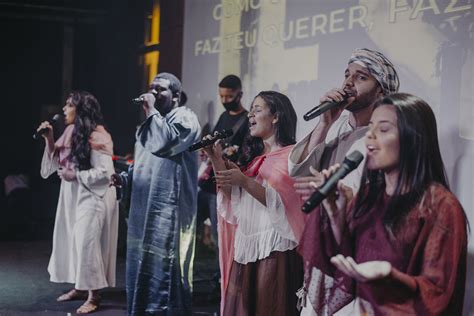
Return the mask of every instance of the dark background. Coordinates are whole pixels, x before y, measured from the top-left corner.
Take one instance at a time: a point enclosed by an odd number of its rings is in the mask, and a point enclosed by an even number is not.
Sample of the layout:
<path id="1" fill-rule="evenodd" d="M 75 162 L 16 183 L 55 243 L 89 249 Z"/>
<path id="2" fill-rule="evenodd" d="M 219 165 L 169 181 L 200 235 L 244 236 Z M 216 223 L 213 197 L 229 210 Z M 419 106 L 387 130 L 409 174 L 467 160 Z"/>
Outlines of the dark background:
<path id="1" fill-rule="evenodd" d="M 59 188 L 59 179 L 54 175 L 45 181 L 38 175 L 44 146 L 44 140 L 33 141 L 32 134 L 41 121 L 51 118 L 56 113 L 62 114 L 62 107 L 70 90 L 86 90 L 95 95 L 101 104 L 106 127 L 112 135 L 115 154 L 122 156 L 133 152 L 135 126 L 143 119 L 140 108 L 131 104 L 130 100 L 143 92 L 147 85 L 144 72 L 143 53 L 156 49 L 160 50 L 159 72 L 166 71 L 181 76 L 182 42 L 184 0 L 161 1 L 160 44 L 153 47 L 144 47 L 147 17 L 152 1 L 112 0 L 77 0 L 73 1 L 39 0 L 17 0 L 13 2 L 0 1 L 0 34 L 1 44 L 0 55 L 1 65 L 0 78 L 2 114 L 2 160 L 0 172 L 1 179 L 0 240 L 49 238 L 51 234 Z M 25 174 L 30 180 L 30 189 L 17 192 L 17 197 L 5 196 L 4 177 L 14 174 Z M 56 134 L 60 133 L 62 126 L 58 123 Z"/>

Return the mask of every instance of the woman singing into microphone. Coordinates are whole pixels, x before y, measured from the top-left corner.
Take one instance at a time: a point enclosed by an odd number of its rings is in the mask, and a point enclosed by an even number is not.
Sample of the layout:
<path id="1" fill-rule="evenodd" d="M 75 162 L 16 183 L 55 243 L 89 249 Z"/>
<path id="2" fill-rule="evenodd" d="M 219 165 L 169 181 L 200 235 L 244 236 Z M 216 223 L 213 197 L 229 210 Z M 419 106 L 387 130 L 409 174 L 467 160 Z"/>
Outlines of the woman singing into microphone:
<path id="1" fill-rule="evenodd" d="M 334 194 L 323 201 L 323 206 L 316 209 L 318 230 L 310 230 L 298 248 L 303 257 L 305 265 L 319 270 L 325 277 L 328 293 L 321 293 L 315 309 L 332 315 L 355 299 L 351 314 L 362 315 L 461 315 L 465 288 L 467 243 L 467 221 L 462 206 L 449 189 L 439 148 L 435 116 L 429 105 L 419 98 L 409 94 L 397 93 L 385 97 L 376 103 L 365 138 L 367 153 L 364 175 L 357 195 L 347 207 L 353 192 L 339 181 L 338 195 Z M 337 165 L 323 171 L 324 178 L 336 171 Z M 320 249 L 316 253 L 310 249 Z"/>
<path id="2" fill-rule="evenodd" d="M 288 175 L 288 155 L 295 142 L 296 122 L 296 114 L 290 100 L 283 94 L 272 91 L 262 91 L 255 98 L 248 115 L 249 119 L 250 136 L 244 142 L 240 165 L 245 166 L 242 172 L 233 162 L 223 160 L 219 144 L 205 148 L 215 168 L 218 189 L 219 247 L 222 282 L 221 315 L 297 315 L 295 292 L 301 284 L 303 274 L 301 260 L 295 250 L 303 229 L 305 216 L 300 210 L 300 199 L 293 187 L 293 182 Z M 232 230 L 224 230 L 223 221 L 235 226 L 235 237 Z"/>
<path id="3" fill-rule="evenodd" d="M 37 131 L 48 129 L 43 135 L 46 144 L 41 167 L 41 175 L 44 179 L 56 172 L 62 180 L 53 236 L 53 249 L 48 268 L 51 282 L 74 284 L 74 288 L 57 298 L 58 302 L 79 299 L 87 300 L 77 310 L 78 314 L 90 313 L 97 309 L 100 302 L 99 289 L 115 285 L 115 275 L 118 220 L 118 206 L 114 187 L 109 187 L 109 180 L 114 171 L 112 156 L 113 143 L 110 136 L 101 124 L 102 116 L 99 103 L 94 96 L 87 92 L 71 92 L 63 109 L 67 126 L 61 137 L 55 143 L 53 137 L 53 128 L 49 122 L 42 122 Z"/>

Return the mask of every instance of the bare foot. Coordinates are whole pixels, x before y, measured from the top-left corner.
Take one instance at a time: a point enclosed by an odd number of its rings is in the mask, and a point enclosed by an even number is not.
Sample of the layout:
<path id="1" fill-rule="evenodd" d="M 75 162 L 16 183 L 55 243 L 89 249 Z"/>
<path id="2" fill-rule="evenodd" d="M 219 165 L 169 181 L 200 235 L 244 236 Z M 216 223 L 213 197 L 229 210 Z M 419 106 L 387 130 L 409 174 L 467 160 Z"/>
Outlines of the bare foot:
<path id="1" fill-rule="evenodd" d="M 76 311 L 77 314 L 86 314 L 91 313 L 97 310 L 100 304 L 100 296 L 95 296 L 87 299 L 87 301 L 79 307 Z"/>
<path id="2" fill-rule="evenodd" d="M 68 292 L 58 297 L 57 300 L 59 302 L 74 300 L 85 299 L 89 296 L 88 295 L 87 291 L 84 291 L 73 289 Z"/>

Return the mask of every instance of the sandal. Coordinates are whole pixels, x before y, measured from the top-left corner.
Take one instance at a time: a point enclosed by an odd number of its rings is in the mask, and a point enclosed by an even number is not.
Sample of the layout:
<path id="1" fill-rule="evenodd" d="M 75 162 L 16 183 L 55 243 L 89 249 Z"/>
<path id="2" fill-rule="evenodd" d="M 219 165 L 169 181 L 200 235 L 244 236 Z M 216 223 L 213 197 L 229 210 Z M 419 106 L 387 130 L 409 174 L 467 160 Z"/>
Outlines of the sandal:
<path id="1" fill-rule="evenodd" d="M 86 314 L 91 313 L 95 311 L 99 308 L 100 302 L 100 296 L 98 296 L 91 298 L 87 299 L 87 301 L 80 306 L 76 311 L 77 314 Z"/>
<path id="2" fill-rule="evenodd" d="M 87 291 L 82 291 L 74 289 L 73 289 L 68 292 L 64 294 L 63 294 L 57 298 L 57 301 L 60 302 L 66 301 L 83 299 L 87 299 L 88 295 Z"/>

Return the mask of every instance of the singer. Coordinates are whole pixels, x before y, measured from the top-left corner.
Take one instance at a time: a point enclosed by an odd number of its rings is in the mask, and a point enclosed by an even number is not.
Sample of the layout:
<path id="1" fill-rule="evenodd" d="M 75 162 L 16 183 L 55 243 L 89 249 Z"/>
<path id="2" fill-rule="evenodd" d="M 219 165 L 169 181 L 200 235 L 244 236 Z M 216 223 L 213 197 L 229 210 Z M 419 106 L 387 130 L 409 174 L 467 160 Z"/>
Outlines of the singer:
<path id="1" fill-rule="evenodd" d="M 233 131 L 233 135 L 223 140 L 224 147 L 224 155 L 233 161 L 237 161 L 242 152 L 242 144 L 249 130 L 248 125 L 248 112 L 244 107 L 242 103 L 242 97 L 244 93 L 242 89 L 242 83 L 240 78 L 232 73 L 222 78 L 218 85 L 218 92 L 222 106 L 225 110 L 219 117 L 212 133 L 218 131 L 230 129 Z M 211 222 L 211 228 L 212 236 L 218 245 L 227 244 L 228 247 L 233 247 L 233 244 L 221 239 L 222 233 L 218 235 L 218 231 L 232 230 L 232 227 L 224 221 L 218 221 L 217 210 L 217 197 L 214 172 L 210 160 L 204 153 L 203 171 L 199 176 L 198 183 L 199 187 L 198 192 L 198 217 L 206 218 L 208 216 Z M 218 257 L 218 247 L 215 247 L 217 255 L 215 257 L 217 263 Z"/>
<path id="2" fill-rule="evenodd" d="M 194 252 L 195 228 L 197 201 L 197 153 L 186 150 L 199 139 L 200 127 L 196 114 L 185 106 L 179 106 L 181 93 L 181 83 L 177 77 L 169 73 L 159 73 L 150 84 L 150 92 L 143 94 L 143 108 L 146 118 L 137 129 L 133 163 L 128 172 L 111 177 L 112 184 L 120 186 L 125 189 L 122 196 L 131 194 L 127 242 L 126 283 L 128 315 L 191 315 L 192 283 L 192 260 Z M 155 98 L 153 90 L 158 92 Z"/>
<path id="3" fill-rule="evenodd" d="M 462 315 L 466 272 L 467 230 L 466 216 L 458 200 L 449 190 L 439 146 L 435 116 L 428 104 L 416 96 L 400 93 L 387 96 L 376 103 L 365 138 L 367 153 L 366 167 L 357 196 L 351 202 L 352 190 L 340 183 L 338 198 L 334 194 L 323 202 L 325 210 L 312 212 L 317 214 L 315 224 L 325 229 L 311 231 L 311 236 L 300 243 L 299 252 L 304 256 L 305 264 L 324 274 L 327 280 L 334 281 L 328 290 L 328 300 L 318 300 L 319 308 L 327 308 L 330 315 L 355 299 L 354 310 L 348 314 L 368 315 Z M 324 250 L 313 256 L 312 248 Z M 328 176 L 335 170 L 331 168 L 323 173 Z M 326 297 L 323 292 L 319 298 Z"/>
<path id="4" fill-rule="evenodd" d="M 53 235 L 53 249 L 48 268 L 51 282 L 74 284 L 74 289 L 58 297 L 57 301 L 66 301 L 80 299 L 87 300 L 77 310 L 78 315 L 93 312 L 99 307 L 100 302 L 99 289 L 115 286 L 115 274 L 118 225 L 118 208 L 115 189 L 108 186 L 109 178 L 114 172 L 112 159 L 113 145 L 111 137 L 103 127 L 100 106 L 95 97 L 88 92 L 74 91 L 69 96 L 63 109 L 67 126 L 61 137 L 55 143 L 53 137 L 53 128 L 48 121 L 42 122 L 37 131 L 47 129 L 41 135 L 45 140 L 46 145 L 41 166 L 41 175 L 44 179 L 56 172 L 62 180 Z"/>
<path id="5" fill-rule="evenodd" d="M 328 92 L 321 98 L 319 102 L 332 101 L 341 102 L 348 91 L 356 97 L 349 98 L 347 108 L 335 108 L 323 114 L 312 132 L 296 144 L 289 157 L 289 171 L 291 176 L 295 177 L 295 187 L 303 200 L 307 200 L 315 189 L 310 185 L 310 181 L 318 181 L 320 175 L 318 171 L 325 169 L 336 163 L 341 163 L 347 154 L 356 150 L 364 154 L 366 152 L 363 138 L 366 132 L 375 102 L 382 96 L 397 92 L 399 85 L 397 73 L 392 63 L 380 52 L 363 48 L 354 50 L 349 59 L 342 87 L 334 89 Z M 303 312 L 312 315 L 316 315 L 312 302 L 320 295 L 315 289 L 319 288 L 317 276 L 312 277 L 310 268 L 305 270 L 305 287 L 308 292 L 308 304 L 303 308 Z M 364 163 L 361 163 L 358 168 L 344 178 L 344 183 L 356 191 L 359 185 Z M 320 228 L 312 224 L 315 215 L 313 211 L 308 219 L 307 230 L 312 231 Z M 301 237 L 306 239 L 307 232 Z M 314 255 L 318 255 L 316 248 Z"/>
<path id="6" fill-rule="evenodd" d="M 283 94 L 272 91 L 263 91 L 258 94 L 253 101 L 249 115 L 250 135 L 244 142 L 240 165 L 245 166 L 243 173 L 235 163 L 222 160 L 220 145 L 206 147 L 206 151 L 211 160 L 216 173 L 218 192 L 218 215 L 220 219 L 234 226 L 233 231 L 219 231 L 221 240 L 232 241 L 229 248 L 225 242 L 219 244 L 222 287 L 221 308 L 221 315 L 266 315 L 270 311 L 275 315 L 298 315 L 295 292 L 301 286 L 303 271 L 300 258 L 295 251 L 304 226 L 305 216 L 300 210 L 301 204 L 293 187 L 293 182 L 287 173 L 287 162 L 288 154 L 295 142 L 296 122 L 296 113 L 289 99 Z"/>

